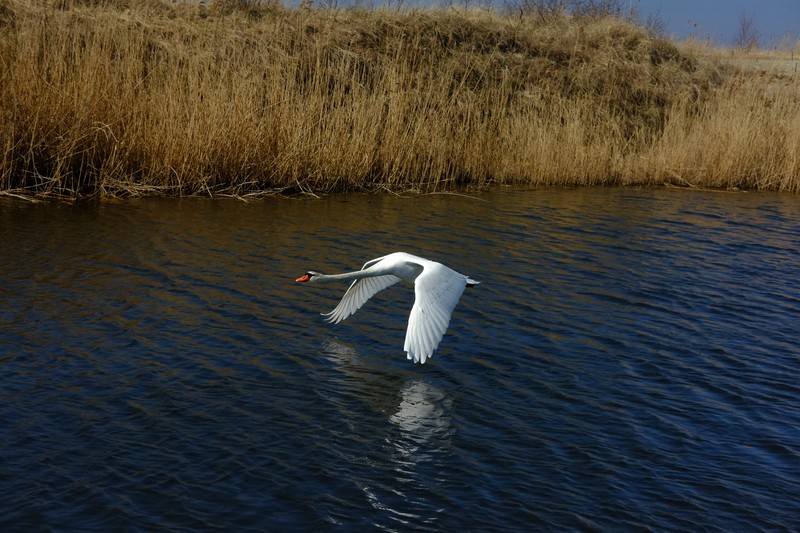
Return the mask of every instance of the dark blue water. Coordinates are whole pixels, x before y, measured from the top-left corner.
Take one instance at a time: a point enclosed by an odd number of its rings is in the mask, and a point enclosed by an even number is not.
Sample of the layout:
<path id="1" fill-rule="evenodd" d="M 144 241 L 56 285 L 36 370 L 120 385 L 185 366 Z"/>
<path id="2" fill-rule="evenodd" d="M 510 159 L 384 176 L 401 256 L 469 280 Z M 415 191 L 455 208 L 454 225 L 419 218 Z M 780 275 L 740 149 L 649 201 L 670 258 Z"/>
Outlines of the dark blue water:
<path id="1" fill-rule="evenodd" d="M 282 531 L 295 530 L 564 531 L 789 531 L 800 529 L 800 196 L 613 189 L 408 198 L 353 196 L 319 200 L 136 200 L 72 206 L 0 201 L 0 531 Z M 414 290 L 402 284 L 380 293 L 351 319 L 332 327 L 318 314 L 333 309 L 347 286 L 295 284 L 292 280 L 310 268 L 330 273 L 355 269 L 368 259 L 398 250 L 429 256 L 484 283 L 465 292 L 442 344 L 427 365 L 412 365 L 401 351 Z"/>

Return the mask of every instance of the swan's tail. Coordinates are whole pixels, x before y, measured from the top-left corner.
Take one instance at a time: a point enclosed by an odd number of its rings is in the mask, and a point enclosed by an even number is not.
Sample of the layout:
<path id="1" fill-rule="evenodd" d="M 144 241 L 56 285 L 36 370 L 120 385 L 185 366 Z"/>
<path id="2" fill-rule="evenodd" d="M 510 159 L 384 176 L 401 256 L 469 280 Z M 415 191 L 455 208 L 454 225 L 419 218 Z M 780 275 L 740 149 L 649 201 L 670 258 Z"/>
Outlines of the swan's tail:
<path id="1" fill-rule="evenodd" d="M 478 281 L 472 279 L 468 277 L 466 277 L 466 279 L 467 287 L 471 287 L 481 283 L 482 282 Z"/>

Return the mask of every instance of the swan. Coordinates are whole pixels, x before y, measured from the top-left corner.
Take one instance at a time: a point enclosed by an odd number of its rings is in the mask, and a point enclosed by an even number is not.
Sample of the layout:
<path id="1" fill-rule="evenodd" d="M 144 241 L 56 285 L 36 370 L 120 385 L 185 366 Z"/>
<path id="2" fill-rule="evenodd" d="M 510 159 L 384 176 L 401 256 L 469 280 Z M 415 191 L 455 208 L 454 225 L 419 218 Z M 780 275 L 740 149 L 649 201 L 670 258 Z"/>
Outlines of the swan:
<path id="1" fill-rule="evenodd" d="M 329 323 L 338 323 L 353 314 L 376 293 L 403 280 L 415 282 L 415 301 L 410 313 L 404 347 L 408 359 L 424 364 L 438 346 L 448 327 L 452 312 L 466 288 L 480 283 L 440 263 L 402 252 L 397 252 L 365 262 L 361 270 L 342 274 L 328 275 L 309 270 L 295 282 L 312 282 L 342 280 L 354 280 L 334 310 L 323 314 Z"/>

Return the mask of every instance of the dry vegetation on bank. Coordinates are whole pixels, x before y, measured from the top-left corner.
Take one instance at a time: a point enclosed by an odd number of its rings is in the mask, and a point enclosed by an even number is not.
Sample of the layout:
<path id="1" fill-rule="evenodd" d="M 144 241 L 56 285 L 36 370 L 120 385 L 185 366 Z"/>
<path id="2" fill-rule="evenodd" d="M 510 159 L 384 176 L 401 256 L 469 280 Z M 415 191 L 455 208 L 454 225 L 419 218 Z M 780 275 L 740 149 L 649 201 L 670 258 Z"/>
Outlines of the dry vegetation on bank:
<path id="1" fill-rule="evenodd" d="M 450 9 L 413 11 L 289 9 L 278 5 L 254 6 L 244 2 L 193 3 L 68 1 L 30 3 L 17 0 L 0 0 L 0 190 L 26 194 L 85 195 L 245 195 L 266 192 L 327 192 L 349 190 L 436 191 L 504 186 L 661 185 L 800 191 L 800 88 L 796 74 L 739 70 L 723 59 L 702 57 L 629 22 L 610 17 L 525 17 Z"/>

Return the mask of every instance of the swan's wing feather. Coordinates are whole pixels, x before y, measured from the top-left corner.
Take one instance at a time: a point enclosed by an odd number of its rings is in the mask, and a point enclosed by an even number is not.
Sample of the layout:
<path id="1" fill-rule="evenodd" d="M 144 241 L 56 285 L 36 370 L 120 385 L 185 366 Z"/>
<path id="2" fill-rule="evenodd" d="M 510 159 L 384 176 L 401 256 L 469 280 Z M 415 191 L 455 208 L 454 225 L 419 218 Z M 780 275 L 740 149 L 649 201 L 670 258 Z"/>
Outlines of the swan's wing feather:
<path id="1" fill-rule="evenodd" d="M 386 275 L 364 278 L 355 280 L 350 286 L 335 309 L 328 313 L 323 313 L 327 321 L 337 323 L 345 319 L 362 307 L 365 302 L 378 292 L 400 281 L 399 277 L 390 274 Z M 374 263 L 376 259 L 365 264 L 365 268 Z"/>
<path id="2" fill-rule="evenodd" d="M 416 299 L 410 314 L 404 349 L 407 353 L 408 358 L 420 363 L 424 363 L 438 346 L 448 327 L 452 312 L 464 291 L 467 283 L 466 277 L 438 263 L 434 263 L 425 267 L 424 271 L 418 276 L 415 282 L 415 289 Z"/>
<path id="3" fill-rule="evenodd" d="M 375 264 L 376 264 L 382 261 L 388 257 L 388 255 L 385 255 L 368 261 L 362 266 L 361 270 L 364 270 Z"/>

